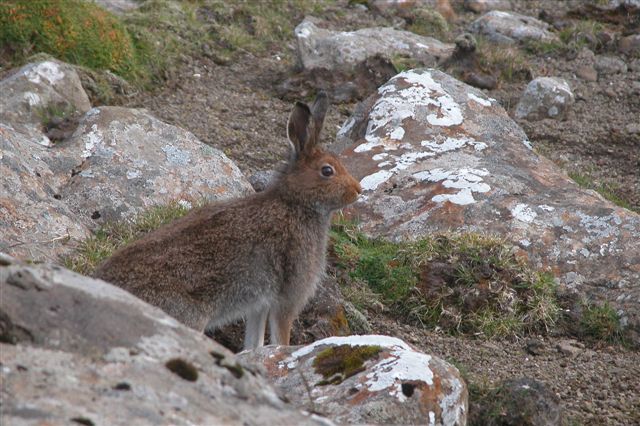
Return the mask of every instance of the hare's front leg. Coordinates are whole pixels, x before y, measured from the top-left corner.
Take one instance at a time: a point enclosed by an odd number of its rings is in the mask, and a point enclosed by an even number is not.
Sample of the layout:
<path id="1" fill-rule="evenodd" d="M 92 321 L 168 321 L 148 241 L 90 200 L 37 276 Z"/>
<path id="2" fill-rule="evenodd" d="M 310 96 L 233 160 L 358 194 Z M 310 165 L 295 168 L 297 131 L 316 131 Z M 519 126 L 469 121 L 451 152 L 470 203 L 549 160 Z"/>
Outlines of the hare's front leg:
<path id="1" fill-rule="evenodd" d="M 271 344 L 284 345 L 289 345 L 291 328 L 296 315 L 292 312 L 274 307 L 269 312 L 269 319 L 270 341 Z"/>
<path id="2" fill-rule="evenodd" d="M 264 308 L 258 311 L 247 314 L 245 318 L 244 350 L 257 348 L 264 345 L 264 339 L 266 323 L 268 312 L 268 308 Z"/>

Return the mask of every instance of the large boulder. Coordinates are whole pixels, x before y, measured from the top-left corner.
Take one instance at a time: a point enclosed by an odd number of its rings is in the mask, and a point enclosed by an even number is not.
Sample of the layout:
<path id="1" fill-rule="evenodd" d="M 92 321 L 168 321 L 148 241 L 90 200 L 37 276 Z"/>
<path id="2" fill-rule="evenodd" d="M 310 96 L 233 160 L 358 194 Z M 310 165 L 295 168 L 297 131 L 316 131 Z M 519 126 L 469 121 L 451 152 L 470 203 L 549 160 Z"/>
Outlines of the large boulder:
<path id="1" fill-rule="evenodd" d="M 2 408 L 0 418 L 1 424 L 76 424 L 145 425 L 233 424 L 258 425 L 291 424 L 331 424 L 326 419 L 300 412 L 284 401 L 277 391 L 254 368 L 241 366 L 231 353 L 203 335 L 183 326 L 160 310 L 144 303 L 130 294 L 104 282 L 79 275 L 59 267 L 45 264 L 34 266 L 21 264 L 6 257 L 0 257 L 0 371 Z"/>
<path id="2" fill-rule="evenodd" d="M 299 59 L 304 69 L 309 70 L 319 68 L 334 71 L 348 71 L 366 60 L 378 56 L 391 60 L 393 56 L 406 56 L 425 66 L 433 66 L 448 57 L 453 51 L 454 45 L 443 43 L 433 38 L 421 36 L 410 32 L 383 27 L 367 28 L 349 32 L 332 31 L 318 27 L 311 18 L 307 18 L 295 28 L 295 34 L 297 41 Z"/>
<path id="3" fill-rule="evenodd" d="M 22 258 L 54 260 L 60 255 L 68 251 L 68 244 L 71 240 L 80 241 L 90 235 L 89 223 L 80 219 L 60 198 L 60 187 L 67 178 L 53 172 L 45 160 L 51 155 L 51 149 L 15 130 L 11 125 L 0 122 L 0 251 L 5 251 Z"/>
<path id="4" fill-rule="evenodd" d="M 364 231 L 372 235 L 396 239 L 412 239 L 438 232 L 454 230 L 479 232 L 502 236 L 515 245 L 519 255 L 528 258 L 535 268 L 551 270 L 561 283 L 594 299 L 610 301 L 621 316 L 622 324 L 638 332 L 640 326 L 640 216 L 605 200 L 595 192 L 581 189 L 549 160 L 536 155 L 522 130 L 496 101 L 442 72 L 433 70 L 412 70 L 397 75 L 359 106 L 339 132 L 336 150 L 344 149 L 344 164 L 360 182 L 365 192 L 349 212 L 359 217 Z M 634 337 L 640 343 L 640 333 Z"/>
<path id="5" fill-rule="evenodd" d="M 466 424 L 468 399 L 466 386 L 456 368 L 436 357 L 417 352 L 400 339 L 386 336 L 365 335 L 361 336 L 333 337 L 317 341 L 310 345 L 302 347 L 264 347 L 257 350 L 240 354 L 239 359 L 252 364 L 262 365 L 271 379 L 294 405 L 319 412 L 339 423 L 354 424 L 419 424 L 461 426 Z"/>
<path id="6" fill-rule="evenodd" d="M 550 25 L 535 18 L 512 12 L 493 10 L 482 16 L 470 24 L 469 29 L 473 33 L 485 36 L 490 40 L 496 43 L 508 44 L 512 44 L 516 42 L 535 41 L 548 42 L 560 42 L 559 38 L 553 33 L 549 31 Z"/>
<path id="7" fill-rule="evenodd" d="M 10 123 L 16 129 L 35 141 L 45 146 L 51 146 L 51 141 L 42 133 L 43 127 L 43 121 L 47 120 L 49 115 L 87 112 L 91 107 L 89 100 L 82 87 L 80 79 L 73 66 L 52 59 L 33 63 L 27 64 L 0 82 L 0 123 Z"/>
<path id="8" fill-rule="evenodd" d="M 89 231 L 105 221 L 127 219 L 153 205 L 178 200 L 188 203 L 195 201 L 224 199 L 250 193 L 252 188 L 236 166 L 220 151 L 202 143 L 186 130 L 161 122 L 143 110 L 109 107 L 92 109 L 72 66 L 52 60 L 25 65 L 0 83 L 0 212 L 1 250 L 22 258 L 55 260 L 68 253 L 75 243 L 89 235 Z M 43 121 L 47 114 L 84 114 L 69 132 L 54 144 L 45 134 Z"/>
<path id="9" fill-rule="evenodd" d="M 155 204 L 165 204 L 175 199 L 190 202 L 206 199 L 210 201 L 228 198 L 252 192 L 251 186 L 234 163 L 218 150 L 202 143 L 191 133 L 181 128 L 164 123 L 144 111 L 119 107 L 99 107 L 91 110 L 85 115 L 73 137 L 59 146 L 60 151 L 68 156 L 75 155 L 77 159 L 70 177 L 60 192 L 63 200 L 79 215 L 101 222 L 127 219 Z"/>

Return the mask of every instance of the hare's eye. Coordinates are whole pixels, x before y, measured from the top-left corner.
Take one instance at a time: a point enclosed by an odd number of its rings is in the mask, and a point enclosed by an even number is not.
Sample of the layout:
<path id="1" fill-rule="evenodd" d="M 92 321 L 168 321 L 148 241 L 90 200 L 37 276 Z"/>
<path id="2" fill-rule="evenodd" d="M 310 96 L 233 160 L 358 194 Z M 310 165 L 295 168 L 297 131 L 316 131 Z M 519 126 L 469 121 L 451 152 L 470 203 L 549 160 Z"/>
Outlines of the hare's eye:
<path id="1" fill-rule="evenodd" d="M 329 165 L 324 165 L 321 170 L 321 174 L 325 177 L 329 177 L 333 175 L 334 173 L 334 168 Z"/>

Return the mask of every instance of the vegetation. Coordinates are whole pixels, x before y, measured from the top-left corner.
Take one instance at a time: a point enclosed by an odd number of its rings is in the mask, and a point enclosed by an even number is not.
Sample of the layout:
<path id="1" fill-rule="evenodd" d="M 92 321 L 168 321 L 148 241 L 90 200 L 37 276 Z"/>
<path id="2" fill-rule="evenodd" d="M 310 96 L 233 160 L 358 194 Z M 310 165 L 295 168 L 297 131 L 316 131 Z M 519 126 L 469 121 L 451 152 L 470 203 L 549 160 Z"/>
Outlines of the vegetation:
<path id="1" fill-rule="evenodd" d="M 1 53 L 17 63 L 24 61 L 27 57 L 40 52 L 48 53 L 64 61 L 97 69 L 109 69 L 118 74 L 133 79 L 138 72 L 139 64 L 133 41 L 122 23 L 110 13 L 92 3 L 81 0 L 68 0 L 64 1 L 44 0 L 28 2 L 16 0 L 7 0 L 0 3 L 0 44 L 5 51 Z"/>
<path id="2" fill-rule="evenodd" d="M 597 341 L 613 343 L 624 343 L 624 338 L 619 316 L 613 308 L 607 302 L 601 305 L 597 305 L 590 303 L 584 303 L 580 323 L 580 327 L 583 338 Z"/>
<path id="3" fill-rule="evenodd" d="M 337 268 L 346 272 L 338 275 L 348 300 L 361 309 L 366 307 L 370 298 L 381 303 L 394 315 L 405 322 L 440 329 L 446 332 L 479 335 L 487 337 L 516 335 L 534 331 L 545 331 L 554 325 L 559 313 L 555 292 L 555 283 L 551 275 L 534 272 L 519 259 L 502 239 L 476 234 L 461 234 L 441 235 L 408 243 L 394 243 L 380 239 L 369 239 L 357 230 L 357 226 L 347 222 L 338 222 L 331 232 L 333 260 Z"/>
<path id="4" fill-rule="evenodd" d="M 188 208 L 177 202 L 162 206 L 156 206 L 137 216 L 130 221 L 106 224 L 95 232 L 94 235 L 81 242 L 75 254 L 63 260 L 65 267 L 85 275 L 90 275 L 101 262 L 112 255 L 117 249 L 151 231 L 184 215 L 188 212 Z"/>
<path id="5" fill-rule="evenodd" d="M 477 36 L 477 55 L 480 65 L 485 71 L 494 76 L 498 75 L 500 80 L 507 82 L 524 81 L 528 81 L 531 77 L 531 72 L 528 65 L 528 60 L 517 46 L 503 46 L 499 49 L 495 49 L 495 44 L 490 42 L 481 36 Z"/>
<path id="6" fill-rule="evenodd" d="M 600 183 L 596 183 L 592 177 L 590 176 L 588 172 L 580 172 L 570 171 L 568 173 L 569 177 L 577 183 L 580 187 L 593 190 L 597 192 L 606 199 L 619 206 L 640 214 L 640 208 L 634 206 L 624 198 L 618 195 L 618 188 L 610 184 Z"/>
<path id="7" fill-rule="evenodd" d="M 342 345 L 328 348 L 319 353 L 314 359 L 313 364 L 316 373 L 322 375 L 324 380 L 317 385 L 338 384 L 347 378 L 365 370 L 364 362 L 377 356 L 381 352 L 382 348 L 374 345 L 354 346 L 350 345 Z"/>
<path id="8" fill-rule="evenodd" d="M 433 37 L 443 41 L 450 41 L 451 33 L 450 33 L 448 24 L 444 17 L 437 11 L 427 7 L 422 7 L 416 9 L 407 20 L 408 25 L 406 30 L 420 35 Z"/>

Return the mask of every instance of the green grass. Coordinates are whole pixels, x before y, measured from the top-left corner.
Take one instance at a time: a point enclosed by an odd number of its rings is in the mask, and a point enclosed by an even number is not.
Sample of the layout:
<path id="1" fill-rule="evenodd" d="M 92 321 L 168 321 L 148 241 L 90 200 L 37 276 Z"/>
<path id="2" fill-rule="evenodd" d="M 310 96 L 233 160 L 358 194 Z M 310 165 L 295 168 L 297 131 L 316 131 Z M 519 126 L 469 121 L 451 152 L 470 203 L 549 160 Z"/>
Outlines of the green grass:
<path id="1" fill-rule="evenodd" d="M 624 198 L 618 194 L 618 188 L 611 184 L 600 183 L 596 183 L 589 173 L 572 171 L 568 172 L 569 177 L 577 183 L 582 188 L 594 190 L 602 196 L 616 205 L 638 213 L 640 213 L 640 208 L 634 206 Z"/>
<path id="2" fill-rule="evenodd" d="M 613 343 L 625 343 L 624 334 L 620 322 L 619 316 L 613 307 L 606 303 L 599 305 L 591 303 L 584 303 L 580 323 L 580 328 L 583 338 L 597 341 Z"/>
<path id="3" fill-rule="evenodd" d="M 450 41 L 451 33 L 447 22 L 441 14 L 435 10 L 427 7 L 421 7 L 412 11 L 411 15 L 407 20 L 408 25 L 406 30 L 420 35 L 432 37 L 445 42 Z"/>
<path id="4" fill-rule="evenodd" d="M 189 210 L 181 204 L 175 202 L 167 205 L 153 207 L 130 221 L 106 224 L 97 230 L 94 235 L 81 242 L 75 253 L 63 260 L 64 266 L 81 274 L 90 275 L 101 262 L 109 257 L 119 248 L 149 232 L 186 214 Z"/>
<path id="5" fill-rule="evenodd" d="M 345 297 L 360 309 L 366 309 L 366 300 L 371 299 L 370 292 L 375 295 L 375 300 L 404 322 L 440 329 L 448 333 L 479 335 L 486 337 L 520 335 L 529 332 L 545 332 L 554 325 L 559 314 L 555 291 L 555 283 L 551 275 L 535 272 L 515 256 L 509 246 L 502 239 L 476 234 L 461 234 L 441 235 L 405 243 L 394 243 L 381 239 L 370 239 L 359 232 L 353 223 L 337 221 L 331 232 L 331 255 L 336 268 L 345 272 L 337 274 L 344 290 Z"/>

